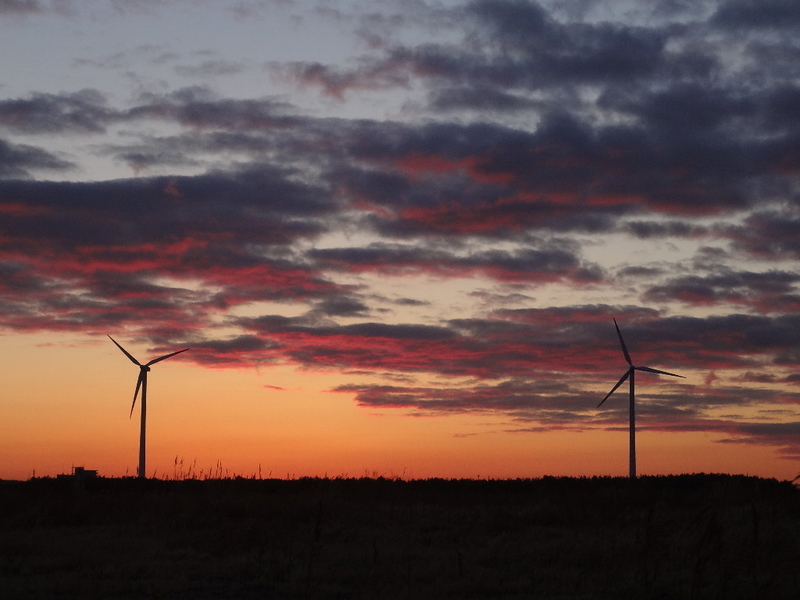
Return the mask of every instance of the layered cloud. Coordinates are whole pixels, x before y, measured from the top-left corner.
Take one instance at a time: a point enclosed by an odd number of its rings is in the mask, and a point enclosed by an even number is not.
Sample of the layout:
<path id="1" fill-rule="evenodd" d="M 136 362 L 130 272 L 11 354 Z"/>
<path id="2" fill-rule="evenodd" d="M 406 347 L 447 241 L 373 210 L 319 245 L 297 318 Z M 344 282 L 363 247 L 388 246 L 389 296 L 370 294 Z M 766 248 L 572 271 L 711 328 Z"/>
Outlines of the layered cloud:
<path id="1" fill-rule="evenodd" d="M 124 99 L 101 79 L 69 91 L 37 90 L 0 99 L 0 326 L 5 332 L 72 331 L 95 336 L 118 329 L 148 340 L 155 349 L 190 343 L 195 351 L 185 358 L 207 366 L 239 368 L 268 360 L 352 375 L 354 383 L 338 387 L 364 406 L 426 414 L 474 411 L 508 416 L 511 428 L 616 428 L 624 425 L 624 406 L 598 416 L 595 403 L 625 370 L 610 317 L 617 317 L 639 362 L 690 375 L 690 382 L 656 381 L 642 395 L 643 426 L 662 431 L 709 431 L 728 441 L 775 444 L 796 455 L 800 306 L 800 152 L 798 11 L 791 2 L 653 2 L 622 4 L 481 0 L 465 4 L 379 3 L 369 13 L 355 12 L 349 2 L 302 16 L 333 21 L 367 49 L 345 61 L 254 58 L 283 93 L 231 94 L 216 79 L 243 74 L 243 59 L 210 51 L 193 65 L 170 59 L 171 80 L 134 88 Z M 80 16 L 79 8 L 54 3 L 5 1 L 0 14 Z M 307 10 L 305 3 L 239 3 L 228 19 Z M 111 9 L 156 15 L 168 2 L 109 3 Z M 104 177 L 97 162 L 130 170 L 128 176 Z M 360 117 L 359 109 L 390 105 L 383 116 Z M 81 68 L 107 72 L 117 67 L 77 61 Z M 778 404 L 787 410 L 778 421 L 770 414 Z M 213 11 L 212 3 L 199 2 L 196 11 Z"/>

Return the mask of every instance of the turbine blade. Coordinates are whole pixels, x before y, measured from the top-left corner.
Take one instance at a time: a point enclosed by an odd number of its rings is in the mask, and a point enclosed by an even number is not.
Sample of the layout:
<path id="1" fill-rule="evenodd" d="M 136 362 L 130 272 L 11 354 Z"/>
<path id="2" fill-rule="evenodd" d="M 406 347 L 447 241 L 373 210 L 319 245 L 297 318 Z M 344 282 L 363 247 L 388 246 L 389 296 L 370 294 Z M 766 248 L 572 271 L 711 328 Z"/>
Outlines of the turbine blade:
<path id="1" fill-rule="evenodd" d="M 633 367 L 637 370 L 658 374 L 661 374 L 675 377 L 684 378 L 684 376 L 660 370 L 655 369 L 648 367 L 642 367 L 636 366 L 638 367 Z"/>
<path id="2" fill-rule="evenodd" d="M 136 359 L 117 342 L 111 336 L 107 334 L 109 338 L 132 362 L 138 366 L 142 366 Z"/>
<path id="3" fill-rule="evenodd" d="M 611 390 L 605 397 L 598 405 L 597 408 L 598 408 L 618 389 L 628 378 L 631 374 L 633 367 L 625 373 Z"/>
<path id="4" fill-rule="evenodd" d="M 191 348 L 187 348 L 162 356 L 152 360 L 144 366 L 150 366 L 156 363 L 169 358 L 178 354 L 186 351 Z"/>
<path id="5" fill-rule="evenodd" d="M 146 371 L 141 371 L 137 382 L 132 404 L 130 413 L 128 418 L 131 418 L 141 386 L 142 386 L 143 381 L 146 377 Z"/>
<path id="6" fill-rule="evenodd" d="M 624 356 L 627 362 L 630 366 L 634 366 L 633 365 L 631 358 L 628 351 L 615 318 L 614 317 L 614 322 L 618 335 L 620 341 Z"/>

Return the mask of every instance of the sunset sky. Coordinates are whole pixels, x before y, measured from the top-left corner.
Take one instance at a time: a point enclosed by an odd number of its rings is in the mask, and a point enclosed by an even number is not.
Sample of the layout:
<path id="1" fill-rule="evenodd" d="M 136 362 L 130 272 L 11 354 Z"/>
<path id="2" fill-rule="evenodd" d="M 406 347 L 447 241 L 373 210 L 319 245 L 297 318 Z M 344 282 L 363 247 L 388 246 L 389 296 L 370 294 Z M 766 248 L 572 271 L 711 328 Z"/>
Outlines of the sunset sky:
<path id="1" fill-rule="evenodd" d="M 189 346 L 191 350 L 154 365 L 148 381 L 148 475 L 467 477 L 511 477 L 627 475 L 627 385 L 596 408 L 627 368 L 612 320 L 616 318 L 635 363 L 685 375 L 685 379 L 637 374 L 638 473 L 728 472 L 791 479 L 800 474 L 800 4 L 794 0 L 68 0 L 0 0 L 0 479 L 55 475 L 83 465 L 105 476 L 135 475 L 138 455 L 138 411 L 128 418 L 138 371 L 107 337 L 111 335 L 142 362 Z"/>

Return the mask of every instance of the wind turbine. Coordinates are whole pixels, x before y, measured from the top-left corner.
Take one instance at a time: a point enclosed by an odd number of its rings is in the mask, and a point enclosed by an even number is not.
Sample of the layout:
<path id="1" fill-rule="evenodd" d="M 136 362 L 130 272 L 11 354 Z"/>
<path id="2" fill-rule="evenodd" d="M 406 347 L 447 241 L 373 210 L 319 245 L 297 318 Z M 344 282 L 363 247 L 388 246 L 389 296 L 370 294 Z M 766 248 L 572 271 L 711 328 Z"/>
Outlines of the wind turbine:
<path id="1" fill-rule="evenodd" d="M 108 336 L 112 342 L 135 364 L 140 368 L 140 372 L 137 382 L 129 418 L 133 416 L 132 415 L 140 388 L 142 392 L 139 453 L 138 478 L 146 478 L 145 461 L 146 416 L 147 373 L 150 371 L 150 366 L 154 364 L 188 350 L 187 348 L 156 358 L 143 365 L 109 335 Z"/>
<path id="2" fill-rule="evenodd" d="M 629 476 L 632 480 L 636 478 L 635 430 L 635 371 L 640 371 L 677 377 L 684 378 L 683 376 L 644 366 L 635 366 L 632 361 L 622 336 L 616 320 L 614 319 L 615 326 L 620 342 L 625 359 L 630 367 L 612 389 L 598 405 L 597 409 L 629 378 L 629 428 L 630 432 L 629 453 Z"/>

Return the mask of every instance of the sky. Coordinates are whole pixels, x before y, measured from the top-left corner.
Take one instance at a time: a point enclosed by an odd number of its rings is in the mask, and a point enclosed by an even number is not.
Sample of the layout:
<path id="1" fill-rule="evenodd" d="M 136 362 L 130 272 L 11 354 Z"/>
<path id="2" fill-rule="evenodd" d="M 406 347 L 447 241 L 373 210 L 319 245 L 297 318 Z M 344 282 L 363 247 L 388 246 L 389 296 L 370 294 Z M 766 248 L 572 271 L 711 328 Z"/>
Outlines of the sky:
<path id="1" fill-rule="evenodd" d="M 51 476 L 81 465 L 107 476 L 135 475 L 138 456 L 138 409 L 129 417 L 138 370 L 107 338 L 111 335 L 141 362 L 184 348 L 191 349 L 153 366 L 148 381 L 147 476 L 487 478 L 627 475 L 627 385 L 596 407 L 627 369 L 613 321 L 618 323 L 634 363 L 683 375 L 685 380 L 641 372 L 636 377 L 638 471 L 645 475 L 724 471 L 791 480 L 800 473 L 800 4 L 792 0 L 124 0 L 0 0 L 0 434 L 0 479 Z"/>

